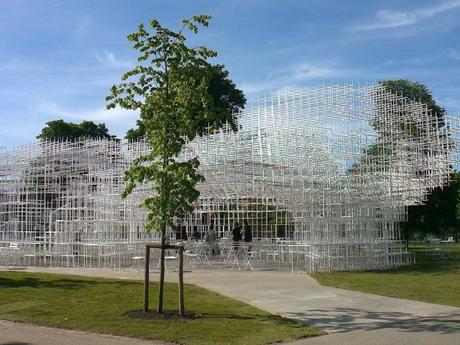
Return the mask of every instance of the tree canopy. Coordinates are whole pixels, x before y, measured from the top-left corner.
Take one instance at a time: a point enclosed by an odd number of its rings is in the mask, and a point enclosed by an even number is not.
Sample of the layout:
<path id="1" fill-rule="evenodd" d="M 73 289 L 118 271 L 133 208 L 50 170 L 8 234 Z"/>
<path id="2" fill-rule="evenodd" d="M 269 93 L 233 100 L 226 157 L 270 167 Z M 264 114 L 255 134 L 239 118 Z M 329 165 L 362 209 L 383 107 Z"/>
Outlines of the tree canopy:
<path id="1" fill-rule="evenodd" d="M 450 185 L 443 188 L 436 188 L 429 194 L 425 203 L 421 205 L 412 206 L 408 207 L 408 221 L 402 224 L 402 228 L 405 234 L 407 240 L 416 236 L 421 237 L 431 235 L 444 237 L 453 236 L 457 236 L 458 229 L 460 225 L 458 208 L 460 207 L 459 199 L 460 185 L 460 173 L 456 172 L 452 172 Z M 404 79 L 398 80 L 387 80 L 379 82 L 383 85 L 390 91 L 423 103 L 432 111 L 432 115 L 438 118 L 440 127 L 445 126 L 445 120 L 446 110 L 442 106 L 438 105 L 431 92 L 426 85 Z"/>
<path id="2" fill-rule="evenodd" d="M 65 121 L 61 119 L 48 122 L 36 139 L 47 140 L 67 140 L 74 141 L 82 139 L 91 139 L 104 138 L 113 140 L 117 138 L 113 135 L 110 135 L 108 129 L 104 123 L 97 124 L 92 121 L 84 121 L 79 124 Z"/>
<path id="3" fill-rule="evenodd" d="M 209 77 L 207 91 L 212 98 L 212 100 L 216 107 L 222 114 L 212 119 L 203 119 L 198 126 L 198 134 L 202 134 L 208 127 L 220 128 L 227 120 L 231 126 L 235 126 L 235 122 L 239 111 L 244 108 L 246 102 L 246 98 L 241 90 L 237 89 L 235 84 L 229 77 L 229 72 L 226 70 L 224 65 L 207 65 Z M 147 119 L 147 114 L 142 113 L 140 118 L 137 122 L 137 127 L 129 130 L 126 134 L 125 138 L 129 140 L 134 140 L 145 136 L 145 122 Z M 194 115 L 197 119 L 200 115 L 199 112 Z"/>
<path id="4" fill-rule="evenodd" d="M 446 113 L 446 109 L 437 104 L 430 91 L 427 86 L 421 83 L 404 79 L 400 79 L 398 80 L 388 80 L 380 81 L 380 84 L 384 86 L 393 93 L 398 94 L 403 96 L 425 104 L 428 108 L 432 110 L 433 115 L 437 116 L 440 120 L 442 125 L 444 125 L 444 117 Z"/>
<path id="5" fill-rule="evenodd" d="M 427 199 L 425 203 L 421 205 L 408 206 L 408 220 L 400 225 L 406 240 L 417 237 L 425 237 L 430 235 L 444 237 L 453 236 L 458 237 L 458 230 L 460 226 L 460 202 L 459 198 L 460 188 L 460 172 L 452 172 L 451 177 L 451 184 L 442 188 L 437 188 L 427 194 Z M 440 127 L 445 126 L 445 120 L 446 110 L 437 104 L 427 86 L 423 84 L 403 79 L 398 80 L 389 80 L 381 81 L 380 84 L 385 86 L 389 91 L 426 104 L 427 108 L 432 110 L 431 115 L 437 117 L 440 121 L 436 124 Z M 389 160 L 384 157 L 393 155 L 393 150 L 390 145 L 380 143 L 377 137 L 377 142 L 371 145 L 363 153 L 363 160 L 370 157 L 373 165 L 389 165 Z M 361 161 L 354 164 L 348 171 L 349 174 L 358 173 L 366 168 Z M 419 136 L 421 132 L 416 128 L 406 127 L 407 134 L 413 137 Z M 372 124 L 381 137 L 386 134 L 379 130 L 377 122 Z"/>
<path id="6" fill-rule="evenodd" d="M 453 172 L 451 178 L 451 184 L 442 188 L 437 188 L 432 191 L 424 205 L 409 207 L 408 222 L 403 224 L 403 229 L 412 234 L 412 237 L 423 237 L 429 235 L 446 238 L 450 236 L 457 236 L 458 231 L 460 224 L 459 220 L 460 212 L 460 172 Z"/>

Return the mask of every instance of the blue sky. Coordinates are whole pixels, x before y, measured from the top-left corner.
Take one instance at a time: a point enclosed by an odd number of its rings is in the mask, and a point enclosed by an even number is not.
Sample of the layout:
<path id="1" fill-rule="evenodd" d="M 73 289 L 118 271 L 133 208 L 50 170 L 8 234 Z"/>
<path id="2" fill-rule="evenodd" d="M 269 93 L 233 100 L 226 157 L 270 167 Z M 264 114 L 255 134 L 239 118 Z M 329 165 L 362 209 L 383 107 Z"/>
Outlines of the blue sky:
<path id="1" fill-rule="evenodd" d="M 138 114 L 120 110 L 104 111 L 105 98 L 111 85 L 117 82 L 121 74 L 135 64 L 136 56 L 125 36 L 135 31 L 139 23 L 155 18 L 165 26 L 176 27 L 181 19 L 192 15 L 205 13 L 213 15 L 211 26 L 192 40 L 193 44 L 203 44 L 218 51 L 216 62 L 225 64 L 232 78 L 245 92 L 249 100 L 278 89 L 314 86 L 336 82 L 349 81 L 360 83 L 384 79 L 407 78 L 426 83 L 438 101 L 452 114 L 460 114 L 460 0 L 411 1 L 407 0 L 383 1 L 368 1 L 221 0 L 114 1 L 101 0 L 0 0 L 0 146 L 13 147 L 33 140 L 47 121 L 62 118 L 69 121 L 78 122 L 85 119 L 106 123 L 111 131 L 121 137 L 134 125 Z"/>

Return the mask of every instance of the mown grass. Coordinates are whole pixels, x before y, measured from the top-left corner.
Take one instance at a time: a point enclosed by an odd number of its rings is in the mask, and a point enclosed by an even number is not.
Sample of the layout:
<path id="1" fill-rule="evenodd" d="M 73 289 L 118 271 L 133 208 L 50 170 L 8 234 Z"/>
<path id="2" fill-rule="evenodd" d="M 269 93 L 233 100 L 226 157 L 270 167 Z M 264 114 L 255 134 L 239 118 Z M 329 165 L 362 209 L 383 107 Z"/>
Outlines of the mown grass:
<path id="1" fill-rule="evenodd" d="M 388 296 L 416 300 L 433 303 L 455 306 L 460 307 L 460 245 L 456 244 L 452 246 L 449 258 L 445 259 L 437 258 L 429 255 L 431 249 L 427 246 L 419 246 L 409 249 L 415 252 L 416 256 L 416 264 L 402 267 L 398 269 L 383 271 L 349 272 L 317 273 L 313 276 L 323 285 L 353 290 Z"/>
<path id="2" fill-rule="evenodd" d="M 285 319 L 193 285 L 186 285 L 186 309 L 202 315 L 197 319 L 178 318 L 154 320 L 132 319 L 123 315 L 125 312 L 142 308 L 143 287 L 142 282 L 99 278 L 90 278 L 66 275 L 13 272 L 0 272 L 0 319 L 32 323 L 39 325 L 134 337 L 188 344 L 262 344 L 285 341 L 321 334 L 321 331 L 294 320 Z M 165 305 L 167 310 L 177 310 L 177 284 L 167 284 L 165 290 Z M 157 284 L 152 282 L 151 291 L 152 307 L 156 304 Z"/>

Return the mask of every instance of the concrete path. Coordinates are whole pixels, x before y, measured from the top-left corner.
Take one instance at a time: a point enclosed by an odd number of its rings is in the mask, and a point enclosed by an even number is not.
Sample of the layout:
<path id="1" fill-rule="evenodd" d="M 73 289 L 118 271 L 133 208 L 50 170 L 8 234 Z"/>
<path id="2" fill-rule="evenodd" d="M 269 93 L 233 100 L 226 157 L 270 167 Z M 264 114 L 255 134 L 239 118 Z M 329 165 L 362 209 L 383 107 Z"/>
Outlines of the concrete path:
<path id="1" fill-rule="evenodd" d="M 44 327 L 39 327 L 26 324 L 4 321 L 0 321 L 0 345 L 156 345 L 167 344 L 160 342 L 151 342 L 132 338 L 118 337 L 107 335 L 98 335 L 82 332 Z"/>
<path id="2" fill-rule="evenodd" d="M 304 321 L 310 325 L 319 327 L 327 331 L 330 335 L 300 341 L 295 344 L 359 344 L 379 345 L 396 344 L 432 344 L 441 345 L 460 344 L 460 308 L 379 296 L 322 286 L 306 274 L 299 274 L 276 272 L 239 272 L 208 270 L 185 273 L 185 282 L 198 285 L 274 313 Z M 33 271 L 40 271 L 128 279 L 142 279 L 142 272 L 78 269 L 33 269 Z M 168 281 L 177 281 L 176 273 L 170 272 L 166 275 Z M 151 280 L 158 279 L 158 274 L 152 273 Z"/>

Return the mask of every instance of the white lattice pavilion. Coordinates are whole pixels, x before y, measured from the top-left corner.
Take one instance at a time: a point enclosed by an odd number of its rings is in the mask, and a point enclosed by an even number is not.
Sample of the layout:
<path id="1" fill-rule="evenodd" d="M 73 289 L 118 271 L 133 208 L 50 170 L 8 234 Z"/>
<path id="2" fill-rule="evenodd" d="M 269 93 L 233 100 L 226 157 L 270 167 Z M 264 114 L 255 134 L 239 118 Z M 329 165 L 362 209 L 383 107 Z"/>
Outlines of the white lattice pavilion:
<path id="1" fill-rule="evenodd" d="M 455 144 L 458 124 L 451 118 L 440 119 L 421 103 L 388 92 L 380 85 L 357 87 L 349 85 L 335 85 L 314 89 L 280 92 L 258 100 L 239 115 L 239 131 L 235 133 L 227 129 L 201 136 L 187 145 L 182 158 L 198 156 L 201 163 L 200 169 L 206 179 L 199 187 L 201 195 L 195 206 L 195 212 L 182 221 L 190 235 L 198 231 L 203 237 L 212 226 L 221 238 L 229 237 L 233 222 L 247 220 L 253 229 L 254 245 L 259 244 L 261 253 L 266 245 L 279 251 L 276 257 L 260 256 L 265 265 L 279 267 L 286 259 L 289 265 L 312 271 L 381 269 L 409 263 L 413 260 L 401 240 L 399 224 L 407 218 L 407 206 L 423 203 L 430 190 L 448 184 L 451 171 L 456 162 Z M 0 153 L 0 265 L 54 265 L 96 267 L 128 267 L 140 258 L 143 243 L 156 239 L 156 234 L 146 234 L 144 230 L 145 211 L 138 207 L 142 199 L 154 190 L 148 186 L 139 189 L 125 201 L 119 197 L 124 187 L 123 173 L 139 155 L 148 151 L 147 143 L 99 140 L 88 140 L 79 142 L 38 142 Z"/>

